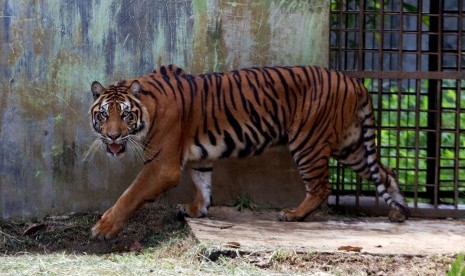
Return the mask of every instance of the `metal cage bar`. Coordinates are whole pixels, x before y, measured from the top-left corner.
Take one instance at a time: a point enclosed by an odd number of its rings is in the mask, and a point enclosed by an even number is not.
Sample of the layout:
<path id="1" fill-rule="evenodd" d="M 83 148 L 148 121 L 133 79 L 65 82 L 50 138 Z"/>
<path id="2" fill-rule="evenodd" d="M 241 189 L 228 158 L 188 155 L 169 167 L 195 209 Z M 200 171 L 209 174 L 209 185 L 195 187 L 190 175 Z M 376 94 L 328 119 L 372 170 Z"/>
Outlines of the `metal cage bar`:
<path id="1" fill-rule="evenodd" d="M 378 131 L 378 151 L 382 162 L 392 167 L 397 173 L 414 215 L 430 217 L 465 217 L 465 62 L 463 53 L 465 49 L 465 21 L 463 17 L 465 8 L 462 0 L 406 0 L 400 1 L 388 0 L 380 1 L 358 0 L 332 0 L 330 15 L 330 63 L 333 68 L 346 71 L 351 75 L 362 80 L 372 94 Z M 332 162 L 330 180 L 335 183 L 335 206 L 351 207 L 370 213 L 376 213 L 386 205 L 379 199 L 373 186 L 336 162 Z"/>

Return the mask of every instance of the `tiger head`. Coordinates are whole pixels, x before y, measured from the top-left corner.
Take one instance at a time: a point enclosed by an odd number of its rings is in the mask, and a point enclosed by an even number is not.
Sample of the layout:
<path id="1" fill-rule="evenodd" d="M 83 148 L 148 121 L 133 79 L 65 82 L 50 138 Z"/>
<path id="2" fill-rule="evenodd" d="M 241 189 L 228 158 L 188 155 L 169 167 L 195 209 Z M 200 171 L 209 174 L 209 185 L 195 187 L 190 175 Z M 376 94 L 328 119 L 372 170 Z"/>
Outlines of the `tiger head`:
<path id="1" fill-rule="evenodd" d="M 94 102 L 91 107 L 89 113 L 94 131 L 98 134 L 98 138 L 95 143 L 102 145 L 111 156 L 119 156 L 126 151 L 127 145 L 136 146 L 140 145 L 147 133 L 148 125 L 148 114 L 146 109 L 140 101 L 139 98 L 141 87 L 139 82 L 135 79 L 129 87 L 121 85 L 110 86 L 106 90 L 99 82 L 94 81 L 91 86 L 91 90 L 93 94 Z"/>

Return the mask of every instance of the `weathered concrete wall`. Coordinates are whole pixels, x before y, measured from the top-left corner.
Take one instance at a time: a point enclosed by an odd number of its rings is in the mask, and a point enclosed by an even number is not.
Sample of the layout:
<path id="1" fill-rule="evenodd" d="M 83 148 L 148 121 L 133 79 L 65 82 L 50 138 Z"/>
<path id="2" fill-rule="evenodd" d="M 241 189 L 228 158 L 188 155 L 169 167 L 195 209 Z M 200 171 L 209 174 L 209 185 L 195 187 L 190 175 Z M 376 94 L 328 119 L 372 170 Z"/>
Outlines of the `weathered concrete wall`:
<path id="1" fill-rule="evenodd" d="M 188 1 L 129 1 L 119 0 L 95 1 L 25 0 L 0 0 L 0 94 L 0 218 L 18 218 L 70 212 L 104 209 L 111 205 L 136 175 L 141 165 L 131 160 L 110 160 L 104 155 L 97 154 L 88 161 L 84 157 L 94 137 L 88 122 L 87 111 L 92 99 L 89 88 L 93 79 L 108 84 L 120 79 L 149 72 L 159 65 L 173 63 L 193 73 L 227 70 L 255 65 L 327 64 L 328 50 L 328 0 L 256 1 L 239 0 L 235 1 L 198 0 Z M 242 163 L 254 169 L 247 176 L 252 178 L 256 185 L 286 180 L 288 174 L 296 175 L 288 156 L 275 150 L 268 158 L 246 160 Z M 226 184 L 234 180 L 242 187 L 248 180 L 239 175 L 243 169 L 232 160 L 231 170 L 226 169 L 227 161 L 219 165 L 213 181 Z M 229 195 L 256 193 L 252 190 L 214 189 L 215 202 L 227 202 Z M 169 197 L 187 198 L 190 193 L 185 180 Z M 276 195 L 276 204 L 281 205 L 282 189 L 271 189 Z M 302 197 L 301 190 L 297 189 L 296 195 Z M 273 171 L 270 175 L 267 170 L 270 165 Z"/>

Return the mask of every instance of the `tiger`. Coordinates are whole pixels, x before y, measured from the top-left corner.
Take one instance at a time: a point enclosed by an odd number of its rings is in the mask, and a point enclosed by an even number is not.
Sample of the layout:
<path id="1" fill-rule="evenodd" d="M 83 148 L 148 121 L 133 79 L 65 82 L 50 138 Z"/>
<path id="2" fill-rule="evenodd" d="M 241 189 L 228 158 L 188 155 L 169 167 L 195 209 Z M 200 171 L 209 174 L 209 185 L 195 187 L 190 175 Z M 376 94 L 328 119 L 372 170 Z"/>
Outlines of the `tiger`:
<path id="1" fill-rule="evenodd" d="M 327 200 L 331 192 L 328 169 L 330 158 L 334 158 L 362 177 L 374 183 L 378 194 L 385 200 L 390 209 L 388 216 L 391 221 L 402 222 L 410 216 L 410 210 L 393 171 L 379 162 L 375 142 L 376 136 L 372 101 L 369 93 L 362 83 L 343 72 L 316 66 L 282 66 L 254 67 L 230 71 L 193 75 L 174 65 L 164 65 L 147 75 L 128 79 L 114 83 L 106 88 L 95 80 L 91 85 L 93 100 L 89 113 L 93 130 L 97 135 L 96 142 L 111 156 L 122 156 L 128 149 L 135 148 L 143 157 L 143 164 L 139 174 L 111 208 L 104 213 L 92 229 L 92 237 L 102 239 L 110 239 L 116 237 L 132 214 L 145 203 L 155 200 L 159 195 L 177 185 L 184 169 L 188 169 L 194 184 L 194 200 L 179 207 L 179 212 L 186 217 L 205 217 L 211 204 L 211 194 L 213 163 L 218 159 L 258 155 L 272 146 L 287 145 L 299 172 L 306 191 L 303 201 L 296 208 L 283 210 L 277 215 L 280 221 L 301 221 Z"/>

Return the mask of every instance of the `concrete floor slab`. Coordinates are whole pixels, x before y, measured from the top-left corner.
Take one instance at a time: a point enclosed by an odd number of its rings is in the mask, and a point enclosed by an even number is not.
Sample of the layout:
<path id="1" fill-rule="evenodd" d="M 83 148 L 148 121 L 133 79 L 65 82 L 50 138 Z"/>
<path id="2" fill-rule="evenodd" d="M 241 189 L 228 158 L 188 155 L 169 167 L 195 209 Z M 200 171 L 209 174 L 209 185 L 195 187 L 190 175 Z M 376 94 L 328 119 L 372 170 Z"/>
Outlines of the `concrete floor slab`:
<path id="1" fill-rule="evenodd" d="M 187 219 L 188 223 L 196 237 L 203 243 L 221 247 L 230 248 L 238 247 L 245 251 L 264 250 L 269 251 L 279 249 L 287 249 L 299 252 L 336 252 L 342 247 L 360 247 L 362 252 L 377 254 L 397 254 L 418 255 L 441 254 L 453 254 L 465 251 L 465 220 L 440 220 L 410 219 L 403 223 L 390 223 L 387 218 L 353 218 L 316 214 L 302 222 L 281 222 L 277 220 L 277 211 L 255 212 L 247 210 L 240 212 L 230 207 L 211 207 L 206 218 Z"/>

